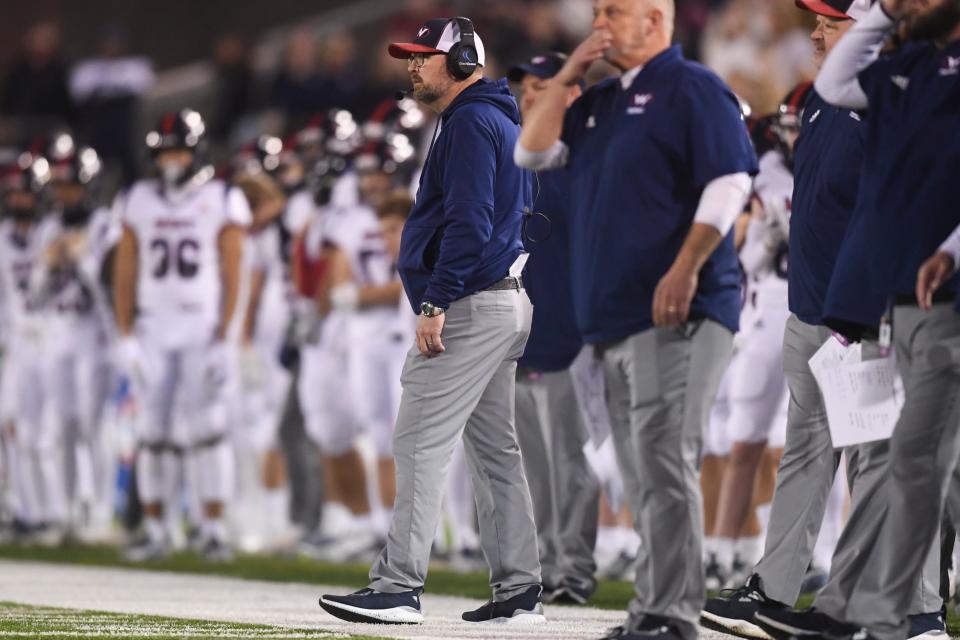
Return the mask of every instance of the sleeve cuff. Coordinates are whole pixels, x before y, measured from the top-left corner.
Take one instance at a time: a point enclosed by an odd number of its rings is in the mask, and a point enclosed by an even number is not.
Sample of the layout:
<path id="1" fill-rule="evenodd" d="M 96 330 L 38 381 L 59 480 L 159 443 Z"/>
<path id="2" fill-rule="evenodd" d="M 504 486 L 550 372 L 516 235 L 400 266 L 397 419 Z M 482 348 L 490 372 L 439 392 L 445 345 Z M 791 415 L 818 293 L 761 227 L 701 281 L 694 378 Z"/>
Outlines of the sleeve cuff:
<path id="1" fill-rule="evenodd" d="M 728 233 L 746 204 L 751 192 L 752 178 L 745 172 L 721 176 L 710 181 L 703 190 L 698 208 L 694 217 L 694 222 L 708 225 L 716 228 L 723 237 Z"/>
<path id="2" fill-rule="evenodd" d="M 946 253 L 948 255 L 953 259 L 955 266 L 960 264 L 960 228 L 957 228 L 939 248 L 938 252 Z"/>
<path id="3" fill-rule="evenodd" d="M 534 170 L 543 170 L 560 168 L 566 165 L 569 154 L 569 149 L 563 141 L 558 140 L 549 148 L 543 151 L 531 151 L 525 148 L 518 140 L 514 149 L 514 160 L 517 165 L 524 168 Z"/>

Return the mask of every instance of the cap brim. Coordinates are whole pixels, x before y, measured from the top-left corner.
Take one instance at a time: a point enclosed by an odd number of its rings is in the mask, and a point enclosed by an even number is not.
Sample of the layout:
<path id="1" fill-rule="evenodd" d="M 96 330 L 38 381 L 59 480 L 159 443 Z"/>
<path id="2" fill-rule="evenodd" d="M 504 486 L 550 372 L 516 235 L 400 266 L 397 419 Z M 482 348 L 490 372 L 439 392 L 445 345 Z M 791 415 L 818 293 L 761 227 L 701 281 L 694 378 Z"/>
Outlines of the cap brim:
<path id="1" fill-rule="evenodd" d="M 549 73 L 548 70 L 531 65 L 525 64 L 512 66 L 507 72 L 507 77 L 510 81 L 517 82 L 522 81 L 525 76 L 530 75 L 540 79 L 547 79 L 552 78 L 555 73 Z"/>
<path id="2" fill-rule="evenodd" d="M 850 16 L 830 6 L 821 0 L 795 0 L 796 5 L 801 8 L 823 16 L 839 19 L 851 19 Z"/>
<path id="3" fill-rule="evenodd" d="M 407 59 L 411 54 L 422 53 L 446 53 L 438 49 L 414 43 L 391 43 L 388 47 L 388 51 L 391 56 L 398 59 Z"/>

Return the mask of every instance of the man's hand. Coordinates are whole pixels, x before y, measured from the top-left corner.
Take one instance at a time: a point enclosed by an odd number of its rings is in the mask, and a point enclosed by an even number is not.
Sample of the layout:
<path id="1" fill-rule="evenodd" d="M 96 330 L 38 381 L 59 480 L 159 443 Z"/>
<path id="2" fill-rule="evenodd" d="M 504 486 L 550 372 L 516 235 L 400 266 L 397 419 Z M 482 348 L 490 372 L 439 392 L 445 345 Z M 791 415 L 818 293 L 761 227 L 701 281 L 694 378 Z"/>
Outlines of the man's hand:
<path id="1" fill-rule="evenodd" d="M 684 324 L 688 319 L 690 310 L 690 305 L 697 289 L 698 281 L 698 274 L 697 270 L 674 264 L 657 285 L 653 300 L 653 320 L 655 326 L 667 326 Z"/>
<path id="2" fill-rule="evenodd" d="M 902 17 L 906 10 L 909 0 L 881 0 L 883 10 L 891 17 L 895 19 L 898 19 Z"/>
<path id="3" fill-rule="evenodd" d="M 585 76 L 590 66 L 597 60 L 602 58 L 612 42 L 612 36 L 608 29 L 600 29 L 592 32 L 571 54 L 563 67 L 555 76 L 558 81 L 567 86 L 572 86 Z"/>
<path id="4" fill-rule="evenodd" d="M 956 266 L 953 259 L 948 253 L 938 252 L 928 259 L 920 268 L 917 275 L 916 292 L 917 302 L 921 309 L 928 310 L 932 307 L 934 294 L 939 287 L 954 274 Z"/>
<path id="5" fill-rule="evenodd" d="M 441 335 L 445 320 L 445 314 L 441 314 L 434 317 L 428 317 L 421 314 L 418 318 L 416 333 L 417 346 L 422 355 L 429 358 L 444 352 L 445 348 L 442 343 L 441 339 Z"/>

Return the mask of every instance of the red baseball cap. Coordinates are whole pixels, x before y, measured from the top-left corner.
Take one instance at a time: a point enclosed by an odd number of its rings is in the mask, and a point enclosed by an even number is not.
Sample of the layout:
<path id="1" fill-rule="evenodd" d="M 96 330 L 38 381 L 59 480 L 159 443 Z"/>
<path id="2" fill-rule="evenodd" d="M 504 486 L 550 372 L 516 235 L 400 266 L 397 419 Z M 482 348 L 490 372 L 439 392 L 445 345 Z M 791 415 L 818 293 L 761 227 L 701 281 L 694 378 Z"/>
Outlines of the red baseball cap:
<path id="1" fill-rule="evenodd" d="M 859 20 L 863 18 L 869 10 L 873 0 L 795 0 L 796 5 L 801 8 L 823 16 L 839 19 L 848 19 Z"/>

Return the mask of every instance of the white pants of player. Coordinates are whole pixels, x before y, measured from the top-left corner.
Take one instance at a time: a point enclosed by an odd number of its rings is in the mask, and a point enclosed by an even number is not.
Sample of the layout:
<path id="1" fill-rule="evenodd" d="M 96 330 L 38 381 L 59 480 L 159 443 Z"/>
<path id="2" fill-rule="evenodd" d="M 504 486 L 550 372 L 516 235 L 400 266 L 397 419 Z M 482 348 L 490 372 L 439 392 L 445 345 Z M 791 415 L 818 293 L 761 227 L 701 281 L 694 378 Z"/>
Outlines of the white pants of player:
<path id="1" fill-rule="evenodd" d="M 400 380 L 402 370 L 410 344 L 407 336 L 397 330 L 395 313 L 385 314 L 375 311 L 370 313 L 355 314 L 350 320 L 348 334 L 351 347 L 348 356 L 349 380 L 356 420 L 373 441 L 378 458 L 389 458 L 393 456 L 392 444 L 394 427 L 399 409 L 402 390 Z"/>
<path id="2" fill-rule="evenodd" d="M 782 286 L 759 288 L 751 293 L 752 298 L 741 317 L 741 331 L 737 338 L 737 356 L 730 364 L 727 394 L 730 410 L 728 421 L 728 432 L 731 442 L 756 443 L 767 442 L 779 418 L 785 432 L 785 402 L 787 387 L 783 369 L 782 344 L 788 314 L 785 281 Z"/>
<path id="3" fill-rule="evenodd" d="M 348 341 L 346 318 L 335 312 L 326 319 L 321 337 L 317 344 L 306 344 L 301 350 L 301 367 L 298 385 L 298 393 L 307 434 L 325 456 L 337 456 L 347 453 L 355 444 L 363 428 L 357 417 L 356 406 L 352 393 L 349 371 L 350 361 L 349 349 L 353 347 Z"/>
<path id="4" fill-rule="evenodd" d="M 197 474 L 193 479 L 200 500 L 204 502 L 223 502 L 229 497 L 233 486 L 233 452 L 227 437 L 227 382 L 210 379 L 207 368 L 208 352 L 206 347 L 200 346 L 178 349 L 164 348 L 144 340 L 147 375 L 145 388 L 137 391 L 139 406 L 138 427 L 140 446 L 137 468 L 138 489 L 143 503 L 164 503 L 167 497 L 164 480 L 173 468 L 180 468 L 176 459 L 188 451 L 195 457 Z"/>
<path id="5" fill-rule="evenodd" d="M 64 523 L 67 517 L 66 482 L 63 473 L 63 439 L 53 415 L 48 370 L 45 365 L 42 341 L 16 335 L 11 337 L 9 357 L 5 360 L 3 380 L 12 393 L 5 395 L 4 422 L 13 425 L 15 433 L 8 459 L 11 474 L 15 479 L 18 517 L 27 524 Z"/>
<path id="6" fill-rule="evenodd" d="M 240 348 L 240 380 L 236 387 L 238 394 L 236 405 L 239 411 L 234 432 L 238 447 L 251 449 L 260 453 L 276 445 L 280 423 L 286 404 L 292 379 L 290 372 L 281 365 L 279 357 L 285 337 L 288 313 L 269 318 L 269 323 L 258 320 L 256 334 L 251 344 Z"/>
<path id="7" fill-rule="evenodd" d="M 110 371 L 105 352 L 105 345 L 101 343 L 84 344 L 78 340 L 73 350 L 50 353 L 46 359 L 46 380 L 49 388 L 57 430 L 63 439 L 65 446 L 67 484 L 70 499 L 100 508 L 108 506 L 112 488 L 113 464 L 100 425 L 102 413 L 109 393 Z"/>
<path id="8" fill-rule="evenodd" d="M 707 456 L 726 457 L 730 455 L 732 444 L 729 431 L 730 414 L 731 410 L 729 393 L 730 383 L 733 367 L 740 357 L 739 352 L 735 350 L 732 358 L 721 380 L 714 403 L 711 408 L 709 419 L 704 433 L 702 455 Z"/>

